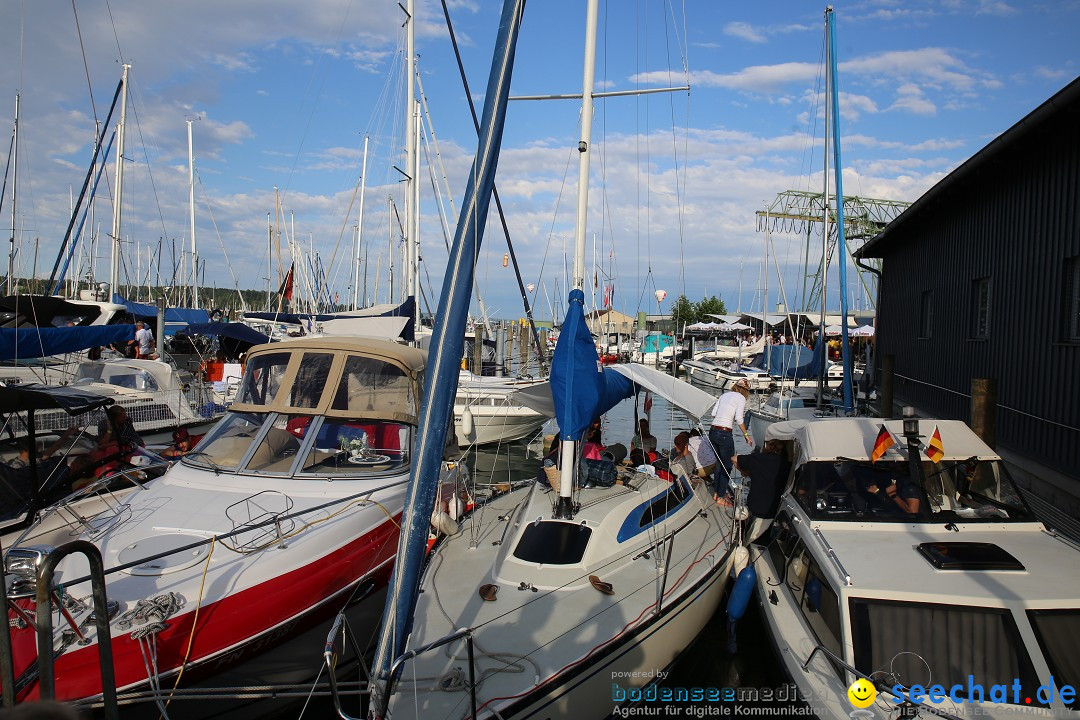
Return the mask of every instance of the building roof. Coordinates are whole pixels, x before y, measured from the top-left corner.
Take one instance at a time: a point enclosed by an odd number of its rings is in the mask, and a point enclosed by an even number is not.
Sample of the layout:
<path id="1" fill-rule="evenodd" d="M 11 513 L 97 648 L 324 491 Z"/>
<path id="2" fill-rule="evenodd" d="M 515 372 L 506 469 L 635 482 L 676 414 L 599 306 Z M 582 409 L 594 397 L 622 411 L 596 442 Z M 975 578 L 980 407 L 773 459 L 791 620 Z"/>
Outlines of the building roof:
<path id="1" fill-rule="evenodd" d="M 977 177 L 979 173 L 1002 159 L 1007 152 L 1014 150 L 1019 143 L 1043 129 L 1050 122 L 1069 114 L 1074 115 L 1080 114 L 1080 76 L 987 145 L 931 188 L 872 239 L 855 252 L 856 257 L 883 257 L 901 237 L 899 231 L 914 218 L 932 210 L 961 184 Z M 1073 123 L 1080 122 L 1078 117 Z"/>

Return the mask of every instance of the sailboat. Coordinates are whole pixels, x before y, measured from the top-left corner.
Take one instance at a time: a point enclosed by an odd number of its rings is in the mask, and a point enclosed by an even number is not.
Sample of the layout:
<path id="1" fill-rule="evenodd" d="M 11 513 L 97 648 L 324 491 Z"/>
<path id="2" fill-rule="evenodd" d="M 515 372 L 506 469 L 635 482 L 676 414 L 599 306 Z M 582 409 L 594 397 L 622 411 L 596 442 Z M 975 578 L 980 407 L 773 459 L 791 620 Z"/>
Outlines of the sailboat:
<path id="1" fill-rule="evenodd" d="M 584 247 L 598 2 L 590 0 L 587 20 L 574 285 L 552 364 L 550 397 L 560 428 L 561 465 L 555 489 L 538 483 L 504 494 L 466 517 L 453 540 L 436 545 L 425 572 L 421 573 L 424 547 L 419 531 L 432 511 L 421 463 L 417 464 L 403 521 L 403 531 L 373 669 L 373 711 L 377 716 L 430 718 L 551 716 L 604 717 L 652 680 L 633 681 L 612 690 L 612 677 L 640 678 L 666 668 L 688 647 L 718 606 L 732 561 L 733 518 L 712 501 L 711 489 L 680 474 L 672 483 L 645 472 L 628 471 L 617 484 L 594 483 L 579 472 L 580 439 L 593 420 L 618 402 L 646 388 L 667 398 L 694 423 L 707 413 L 716 398 L 677 379 L 636 364 L 601 367 L 584 318 Z M 448 319 L 456 311 L 461 322 L 476 250 L 474 222 L 483 227 L 483 212 L 462 212 L 435 329 L 446 336 L 449 359 L 461 351 L 452 342 L 461 330 Z M 496 149 L 522 1 L 506 0 L 486 101 L 481 147 Z M 451 403 L 434 393 L 424 406 L 419 458 L 441 444 Z M 480 197 L 468 199 L 484 209 L 487 177 L 478 171 L 493 166 L 492 156 L 478 152 L 473 174 Z M 450 365 L 433 358 L 429 386 L 452 380 Z"/>

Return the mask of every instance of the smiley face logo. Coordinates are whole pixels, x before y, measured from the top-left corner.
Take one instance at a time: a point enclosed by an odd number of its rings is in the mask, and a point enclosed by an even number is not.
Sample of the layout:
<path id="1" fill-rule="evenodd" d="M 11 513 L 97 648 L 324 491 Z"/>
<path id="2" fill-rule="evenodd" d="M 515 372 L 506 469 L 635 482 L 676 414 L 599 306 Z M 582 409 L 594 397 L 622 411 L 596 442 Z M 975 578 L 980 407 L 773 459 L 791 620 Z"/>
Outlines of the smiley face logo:
<path id="1" fill-rule="evenodd" d="M 876 698 L 877 692 L 873 684 L 863 678 L 859 678 L 848 688 L 848 696 L 849 700 L 854 707 L 863 709 L 868 707 L 873 704 Z"/>

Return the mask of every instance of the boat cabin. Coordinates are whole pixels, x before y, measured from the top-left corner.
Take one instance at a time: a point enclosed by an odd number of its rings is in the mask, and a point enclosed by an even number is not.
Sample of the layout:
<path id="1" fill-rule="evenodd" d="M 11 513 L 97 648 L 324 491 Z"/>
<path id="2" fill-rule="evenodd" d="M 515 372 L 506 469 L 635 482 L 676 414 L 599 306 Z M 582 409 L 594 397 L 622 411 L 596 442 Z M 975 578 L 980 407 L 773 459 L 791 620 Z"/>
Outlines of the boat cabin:
<path id="1" fill-rule="evenodd" d="M 869 676 L 880 694 L 867 717 L 893 717 L 904 700 L 927 703 L 935 710 L 955 714 L 1007 715 L 1017 707 L 1036 707 L 1057 715 L 1080 709 L 1075 694 L 1068 699 L 1061 693 L 1080 681 L 1080 547 L 1044 527 L 1029 511 L 996 454 L 961 422 L 920 420 L 921 461 L 910 464 L 900 421 L 855 418 L 779 422 L 769 428 L 768 439 L 781 441 L 793 464 L 787 492 L 767 534 L 758 541 L 758 595 L 766 622 L 787 673 L 810 703 L 839 716 L 852 711 L 846 690 L 858 676 Z M 877 463 L 869 459 L 882 423 L 895 435 L 897 442 Z M 907 512 L 880 488 L 907 484 L 896 493 L 919 500 L 916 512 Z M 934 431 L 939 429 L 945 454 L 936 464 L 926 459 L 925 448 Z M 931 686 L 939 694 L 936 701 L 926 700 Z"/>
<path id="2" fill-rule="evenodd" d="M 299 476 L 369 476 L 401 472 L 409 466 L 408 453 L 418 416 L 426 354 L 418 350 L 389 342 L 355 338 L 312 338 L 260 346 L 251 349 L 236 400 L 221 421 L 204 438 L 194 452 L 184 457 L 184 463 L 218 472 Z"/>

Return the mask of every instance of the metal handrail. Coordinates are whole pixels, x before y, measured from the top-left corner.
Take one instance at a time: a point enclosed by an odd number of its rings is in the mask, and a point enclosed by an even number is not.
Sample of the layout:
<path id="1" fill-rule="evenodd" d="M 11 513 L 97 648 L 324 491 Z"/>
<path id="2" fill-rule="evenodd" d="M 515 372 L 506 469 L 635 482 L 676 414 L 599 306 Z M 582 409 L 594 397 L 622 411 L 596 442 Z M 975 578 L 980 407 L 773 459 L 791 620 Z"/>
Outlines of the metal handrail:
<path id="1" fill-rule="evenodd" d="M 471 709 L 473 720 L 477 717 L 477 705 L 475 671 L 474 644 L 472 628 L 462 628 L 451 634 L 408 652 L 396 658 L 390 666 L 385 688 L 379 701 L 380 705 L 377 713 L 377 717 L 385 717 L 394 682 L 404 663 L 420 655 L 459 639 L 465 637 L 468 654 L 469 670 L 469 682 Z M 343 716 L 344 720 L 356 720 Z"/>
<path id="2" fill-rule="evenodd" d="M 810 663 L 819 651 L 836 664 L 850 673 L 871 683 L 878 692 L 884 692 L 904 703 L 917 706 L 921 710 L 925 710 L 937 716 L 951 720 L 961 720 L 956 716 L 922 703 L 912 703 L 893 692 L 892 687 L 900 687 L 906 692 L 910 689 L 899 682 L 891 686 L 876 683 L 871 677 L 861 672 L 821 644 L 817 644 L 800 668 L 806 672 Z"/>
<path id="3" fill-rule="evenodd" d="M 850 575 L 839 559 L 837 554 L 833 547 L 827 541 L 819 528 L 815 528 L 814 533 L 826 551 L 826 553 L 837 567 L 840 573 L 842 579 L 844 579 L 847 586 L 852 586 L 852 579 Z"/>
<path id="4" fill-rule="evenodd" d="M 39 570 L 36 599 L 38 611 L 37 641 L 39 677 L 39 694 L 42 700 L 53 700 L 55 695 L 54 658 L 53 644 L 54 640 L 51 607 L 53 588 L 52 581 L 56 565 L 69 554 L 82 553 L 89 562 L 98 650 L 105 718 L 109 720 L 119 720 L 111 642 L 110 622 L 105 587 L 103 559 L 97 547 L 87 541 L 77 540 L 65 544 L 47 554 Z"/>

